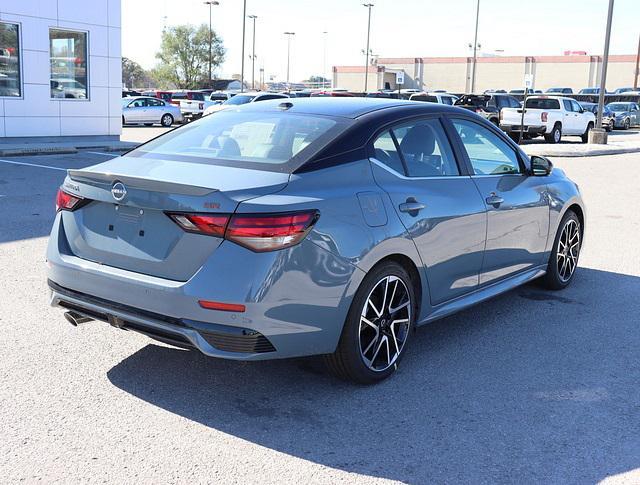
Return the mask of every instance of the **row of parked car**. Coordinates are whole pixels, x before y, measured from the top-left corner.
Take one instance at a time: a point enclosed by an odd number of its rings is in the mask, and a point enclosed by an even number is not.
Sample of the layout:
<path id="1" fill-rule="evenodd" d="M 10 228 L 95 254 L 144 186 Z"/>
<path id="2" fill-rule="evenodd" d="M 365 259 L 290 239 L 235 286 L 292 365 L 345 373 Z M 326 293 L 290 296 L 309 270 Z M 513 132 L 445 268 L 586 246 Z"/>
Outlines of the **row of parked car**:
<path id="1" fill-rule="evenodd" d="M 569 94 L 592 95 L 599 95 L 600 91 L 600 87 L 592 87 L 580 89 L 578 93 L 574 93 L 573 89 L 569 87 L 552 87 L 545 90 L 544 93 L 549 94 Z M 611 91 L 605 90 L 605 94 L 617 95 L 621 94 L 630 95 L 640 95 L 640 88 L 626 87 L 622 87 Z M 513 89 L 508 91 L 503 89 L 492 89 L 484 91 L 484 94 L 497 93 L 505 94 L 524 95 L 525 90 L 521 88 L 517 89 Z M 543 94 L 543 91 L 538 89 L 532 89 L 528 91 L 531 94 Z"/>

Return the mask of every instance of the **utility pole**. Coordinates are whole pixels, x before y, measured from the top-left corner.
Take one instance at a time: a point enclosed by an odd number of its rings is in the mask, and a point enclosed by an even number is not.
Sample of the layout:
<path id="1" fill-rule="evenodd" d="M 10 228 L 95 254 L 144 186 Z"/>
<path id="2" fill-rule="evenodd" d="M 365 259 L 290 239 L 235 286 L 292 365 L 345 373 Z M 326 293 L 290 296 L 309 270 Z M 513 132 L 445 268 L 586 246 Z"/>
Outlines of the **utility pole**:
<path id="1" fill-rule="evenodd" d="M 326 90 L 326 80 L 328 79 L 326 75 L 326 68 L 327 46 L 327 36 L 328 32 L 327 31 L 323 31 L 323 61 L 322 78 L 323 76 L 322 90 Z"/>
<path id="2" fill-rule="evenodd" d="M 284 33 L 287 37 L 287 69 L 286 74 L 287 86 L 287 90 L 290 91 L 290 55 L 291 39 L 295 34 L 295 32 L 284 32 Z"/>
<path id="3" fill-rule="evenodd" d="M 244 76 L 245 54 L 245 46 L 246 24 L 246 0 L 243 0 L 243 14 L 242 43 L 242 52 L 241 75 L 241 93 L 244 92 Z"/>
<path id="4" fill-rule="evenodd" d="M 639 37 L 638 48 L 636 58 L 635 72 L 634 81 L 634 90 L 638 90 L 638 80 L 640 73 L 640 35 Z"/>
<path id="5" fill-rule="evenodd" d="M 255 90 L 255 63 L 256 57 L 255 53 L 256 35 L 256 23 L 257 15 L 249 15 L 248 18 L 253 20 L 253 30 L 252 49 L 252 53 L 251 57 L 252 61 L 252 90 Z"/>
<path id="6" fill-rule="evenodd" d="M 589 135 L 589 143 L 606 144 L 607 142 L 607 133 L 602 127 L 602 116 L 604 105 L 606 79 L 608 64 L 612 19 L 614 4 L 614 0 L 609 0 L 607 21 L 603 59 L 602 71 L 601 75 L 596 122 L 596 126 Z"/>
<path id="7" fill-rule="evenodd" d="M 475 29 L 474 41 L 473 48 L 473 63 L 472 70 L 471 89 L 471 93 L 475 93 L 476 73 L 477 58 L 478 36 L 479 14 L 480 4 L 480 0 L 477 0 L 476 18 Z"/>
<path id="8" fill-rule="evenodd" d="M 371 9 L 375 5 L 371 3 L 367 3 L 362 5 L 368 8 L 368 19 L 367 36 L 365 56 L 365 76 L 364 91 L 366 94 L 368 87 L 368 78 L 369 62 L 370 40 L 371 13 Z"/>
<path id="9" fill-rule="evenodd" d="M 209 73 L 207 87 L 211 87 L 212 73 L 212 6 L 220 4 L 217 0 L 211 0 L 209 1 L 205 1 L 204 4 L 209 6 L 209 57 L 208 61 Z"/>

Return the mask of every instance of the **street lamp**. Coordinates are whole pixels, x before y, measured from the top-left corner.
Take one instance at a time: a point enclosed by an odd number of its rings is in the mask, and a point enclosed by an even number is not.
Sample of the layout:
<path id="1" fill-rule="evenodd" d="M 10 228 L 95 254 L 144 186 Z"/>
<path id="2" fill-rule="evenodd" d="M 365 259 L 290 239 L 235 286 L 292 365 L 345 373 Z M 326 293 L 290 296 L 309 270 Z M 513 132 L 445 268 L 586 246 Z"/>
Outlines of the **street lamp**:
<path id="1" fill-rule="evenodd" d="M 326 74 L 326 66 L 327 44 L 327 36 L 328 32 L 327 31 L 323 31 L 323 61 L 322 78 L 323 76 L 322 89 L 326 89 L 326 80 L 328 79 Z"/>
<path id="2" fill-rule="evenodd" d="M 209 1 L 205 1 L 204 4 L 209 6 L 209 62 L 209 68 L 208 87 L 211 87 L 212 71 L 212 7 L 220 4 L 217 0 L 211 0 Z"/>
<path id="3" fill-rule="evenodd" d="M 479 11 L 480 4 L 480 0 L 477 0 L 476 18 L 475 27 L 475 32 L 473 48 L 473 63 L 472 70 L 471 89 L 471 93 L 475 93 L 476 71 L 477 58 L 478 38 Z"/>
<path id="4" fill-rule="evenodd" d="M 368 17 L 367 38 L 365 56 L 365 79 L 364 92 L 367 93 L 368 83 L 369 58 L 370 48 L 370 37 L 371 15 L 371 9 L 375 5 L 371 3 L 361 4 L 368 8 Z"/>
<path id="5" fill-rule="evenodd" d="M 241 93 L 244 92 L 244 76 L 245 54 L 245 45 L 246 23 L 246 0 L 243 0 L 243 17 L 242 40 L 242 52 L 241 75 Z"/>
<path id="6" fill-rule="evenodd" d="M 290 90 L 290 54 L 291 40 L 292 38 L 295 34 L 295 32 L 283 32 L 285 33 L 283 34 L 287 36 L 287 73 L 286 77 L 287 83 L 287 89 Z"/>
<path id="7" fill-rule="evenodd" d="M 256 33 L 256 22 L 257 16 L 255 15 L 249 15 L 248 18 L 253 20 L 253 34 L 252 53 L 251 57 L 252 61 L 252 89 L 255 90 L 255 61 L 256 57 L 255 53 Z"/>
<path id="8" fill-rule="evenodd" d="M 605 43 L 603 56 L 603 60 L 601 72 L 600 85 L 596 123 L 596 127 L 590 131 L 589 143 L 603 144 L 607 144 L 607 133 L 602 127 L 602 117 L 604 102 L 607 70 L 608 66 L 609 49 L 611 33 L 612 19 L 614 4 L 614 0 L 609 0 L 608 12 L 605 39 Z"/>

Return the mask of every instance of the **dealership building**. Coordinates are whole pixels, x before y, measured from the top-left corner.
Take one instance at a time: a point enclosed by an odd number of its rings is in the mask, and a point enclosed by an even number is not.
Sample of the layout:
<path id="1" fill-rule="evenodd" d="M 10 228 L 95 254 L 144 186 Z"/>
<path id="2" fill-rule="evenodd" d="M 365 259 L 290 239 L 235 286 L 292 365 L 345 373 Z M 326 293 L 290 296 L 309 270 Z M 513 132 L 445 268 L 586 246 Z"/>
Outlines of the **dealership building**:
<path id="1" fill-rule="evenodd" d="M 121 133 L 121 0 L 0 0 L 0 142 L 21 137 L 86 136 L 98 139 L 117 139 Z"/>
<path id="2" fill-rule="evenodd" d="M 476 68 L 476 93 L 492 89 L 514 89 L 523 88 L 525 75 L 531 75 L 534 88 L 544 90 L 550 87 L 570 87 L 576 92 L 582 88 L 598 86 L 602 68 L 602 55 L 564 55 L 562 56 L 522 56 L 478 57 Z M 396 73 L 403 72 L 405 81 L 401 88 L 414 88 L 424 90 L 444 89 L 454 93 L 470 92 L 473 66 L 473 57 L 417 57 L 415 58 L 379 58 L 376 64 L 369 66 L 367 76 L 367 91 L 374 91 L 380 89 L 397 89 Z M 635 71 L 636 55 L 610 55 L 607 73 L 607 88 L 611 90 L 620 87 L 633 86 Z M 353 91 L 363 91 L 365 79 L 365 66 L 335 66 L 333 70 L 333 86 Z"/>

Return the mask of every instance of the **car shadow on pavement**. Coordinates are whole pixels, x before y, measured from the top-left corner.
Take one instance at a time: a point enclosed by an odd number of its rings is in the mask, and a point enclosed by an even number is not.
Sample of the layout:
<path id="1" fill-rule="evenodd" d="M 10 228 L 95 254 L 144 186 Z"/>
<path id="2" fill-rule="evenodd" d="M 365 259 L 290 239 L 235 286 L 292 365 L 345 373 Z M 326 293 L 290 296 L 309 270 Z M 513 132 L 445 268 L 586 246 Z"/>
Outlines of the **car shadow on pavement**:
<path id="1" fill-rule="evenodd" d="M 326 375 L 315 359 L 243 363 L 205 358 L 201 354 L 150 344 L 113 367 L 107 376 L 115 386 L 153 405 L 225 433 L 292 456 L 344 471 L 412 483 L 443 482 L 473 483 L 532 482 L 590 483 L 640 467 L 640 368 L 637 351 L 640 346 L 640 277 L 581 268 L 571 288 L 561 292 L 545 292 L 532 283 L 471 309 L 418 329 L 396 376 L 376 386 L 352 386 Z"/>

